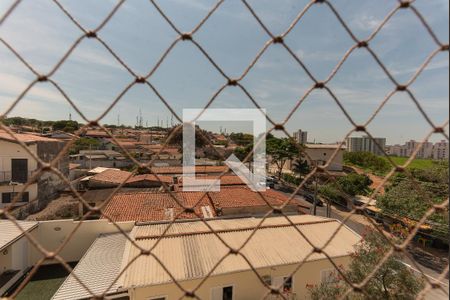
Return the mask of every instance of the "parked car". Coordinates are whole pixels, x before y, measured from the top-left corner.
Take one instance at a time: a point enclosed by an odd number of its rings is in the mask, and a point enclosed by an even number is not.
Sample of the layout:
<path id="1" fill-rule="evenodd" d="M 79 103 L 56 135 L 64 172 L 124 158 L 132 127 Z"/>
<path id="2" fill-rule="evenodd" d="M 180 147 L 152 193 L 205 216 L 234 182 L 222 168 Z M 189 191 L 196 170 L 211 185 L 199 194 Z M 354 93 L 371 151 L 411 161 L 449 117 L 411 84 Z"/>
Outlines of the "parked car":
<path id="1" fill-rule="evenodd" d="M 307 194 L 303 195 L 304 199 L 309 202 L 313 204 L 314 204 L 314 195 L 310 194 Z M 317 205 L 318 206 L 323 207 L 324 205 L 323 201 L 321 200 L 317 197 L 316 201 Z"/>

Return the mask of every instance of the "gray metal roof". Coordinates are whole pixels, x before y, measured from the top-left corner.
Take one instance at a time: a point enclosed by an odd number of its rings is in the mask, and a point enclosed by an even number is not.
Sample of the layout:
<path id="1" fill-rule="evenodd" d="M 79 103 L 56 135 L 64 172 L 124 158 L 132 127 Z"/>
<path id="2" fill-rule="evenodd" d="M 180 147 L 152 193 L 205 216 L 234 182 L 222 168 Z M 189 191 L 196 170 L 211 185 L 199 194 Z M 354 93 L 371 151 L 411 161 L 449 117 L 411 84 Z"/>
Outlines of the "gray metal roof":
<path id="1" fill-rule="evenodd" d="M 202 221 L 173 224 L 152 252 L 157 256 L 171 273 L 177 281 L 190 280 L 205 277 L 219 260 L 229 252 L 228 248 L 219 240 Z M 283 265 L 295 264 L 304 260 L 313 249 L 294 227 L 283 217 L 267 218 L 241 251 L 248 259 L 255 268 L 262 268 Z M 334 237 L 324 250 L 331 257 L 338 257 L 347 256 L 354 252 L 354 247 L 360 240 L 360 236 L 344 226 L 339 231 L 335 232 L 341 223 L 336 220 L 306 215 L 288 217 L 302 233 L 317 247 L 322 247 L 330 237 Z M 130 264 L 120 280 L 122 287 L 154 285 L 168 283 L 171 279 L 158 262 L 152 256 L 140 256 L 136 261 L 132 261 L 141 251 L 128 241 L 125 250 L 122 268 Z M 234 248 L 239 248 L 252 233 L 261 220 L 254 218 L 214 220 L 208 221 L 211 226 L 227 244 Z M 150 249 L 157 241 L 160 234 L 167 228 L 168 224 L 152 224 L 154 225 L 135 226 L 130 236 L 144 249 Z M 250 270 L 249 265 L 241 256 L 230 255 L 217 267 L 212 275 L 217 275 Z M 323 254 L 314 253 L 306 260 L 311 261 L 325 259 Z"/>
<path id="2" fill-rule="evenodd" d="M 28 221 L 16 221 L 21 228 L 19 229 L 12 221 L 8 220 L 0 220 L 0 251 L 5 248 L 24 235 L 23 231 L 30 231 L 35 228 L 38 224 L 38 222 Z"/>
<path id="3" fill-rule="evenodd" d="M 73 274 L 89 288 L 91 292 L 100 295 L 104 293 L 119 275 L 121 263 L 123 256 L 124 248 L 126 239 L 124 235 L 119 233 L 101 235 L 97 238 L 76 266 L 71 274 L 66 279 L 54 295 L 52 299 L 57 300 L 61 299 L 70 300 L 91 298 L 93 295 L 88 292 L 76 279 Z M 108 294 L 117 292 L 118 286 L 116 281 L 108 291 Z"/>

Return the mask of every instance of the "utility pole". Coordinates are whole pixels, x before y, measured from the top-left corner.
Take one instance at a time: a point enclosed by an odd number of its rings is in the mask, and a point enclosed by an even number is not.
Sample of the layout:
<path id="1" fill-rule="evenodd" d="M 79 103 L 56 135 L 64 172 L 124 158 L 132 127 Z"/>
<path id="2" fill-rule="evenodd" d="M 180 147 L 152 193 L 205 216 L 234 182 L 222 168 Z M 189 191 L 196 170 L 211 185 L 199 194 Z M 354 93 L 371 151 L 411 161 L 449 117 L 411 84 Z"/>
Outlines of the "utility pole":
<path id="1" fill-rule="evenodd" d="M 314 177 L 315 187 L 314 195 L 313 210 L 313 215 L 318 215 L 316 214 L 317 212 L 317 183 L 317 177 L 316 173 L 314 173 Z"/>

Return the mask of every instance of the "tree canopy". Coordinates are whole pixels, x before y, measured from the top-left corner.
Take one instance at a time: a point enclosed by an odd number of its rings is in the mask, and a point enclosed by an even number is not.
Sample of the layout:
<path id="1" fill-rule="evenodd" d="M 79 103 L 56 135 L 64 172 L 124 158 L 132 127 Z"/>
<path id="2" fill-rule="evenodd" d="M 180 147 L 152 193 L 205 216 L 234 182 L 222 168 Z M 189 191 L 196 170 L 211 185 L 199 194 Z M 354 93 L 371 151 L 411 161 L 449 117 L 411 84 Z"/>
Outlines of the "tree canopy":
<path id="1" fill-rule="evenodd" d="M 331 182 L 320 187 L 319 192 L 325 197 L 332 201 L 340 204 L 346 206 L 347 202 L 346 197 L 350 196 L 351 197 L 358 195 L 367 195 L 371 192 L 370 185 L 372 184 L 372 180 L 368 176 L 360 174 L 354 173 L 349 173 L 351 174 L 337 178 L 336 182 Z"/>
<path id="2" fill-rule="evenodd" d="M 371 278 L 365 286 L 364 291 L 373 299 L 405 299 L 403 300 L 415 299 L 418 294 L 424 285 L 422 278 L 415 276 L 412 272 L 401 260 L 401 254 L 395 253 L 389 257 L 386 261 Z M 361 243 L 357 246 L 351 262 L 347 269 L 341 268 L 343 274 L 351 283 L 360 283 L 370 274 L 389 250 L 390 246 L 385 237 L 375 231 L 370 231 L 364 235 Z M 348 287 L 342 276 L 337 271 L 319 285 L 310 288 L 309 292 L 312 299 L 315 300 L 336 299 L 342 296 Z M 366 299 L 364 294 L 352 291 L 345 299 Z"/>
<path id="3" fill-rule="evenodd" d="M 344 162 L 347 164 L 354 165 L 364 169 L 369 170 L 375 173 L 382 174 L 386 173 L 392 167 L 386 160 L 381 157 L 369 152 L 344 152 Z"/>

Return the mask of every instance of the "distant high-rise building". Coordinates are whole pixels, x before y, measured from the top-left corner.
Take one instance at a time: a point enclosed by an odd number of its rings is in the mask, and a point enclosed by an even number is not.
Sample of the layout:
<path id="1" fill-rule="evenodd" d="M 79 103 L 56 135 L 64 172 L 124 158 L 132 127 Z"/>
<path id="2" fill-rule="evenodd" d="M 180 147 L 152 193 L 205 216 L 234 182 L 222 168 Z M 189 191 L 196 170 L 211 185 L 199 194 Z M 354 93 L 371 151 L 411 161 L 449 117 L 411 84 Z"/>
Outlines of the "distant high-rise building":
<path id="1" fill-rule="evenodd" d="M 433 159 L 440 160 L 448 160 L 449 158 L 449 143 L 445 140 L 440 141 L 442 142 L 437 142 L 433 147 Z"/>
<path id="2" fill-rule="evenodd" d="M 293 133 L 293 135 L 294 139 L 300 144 L 306 144 L 307 142 L 307 137 L 308 133 L 305 131 L 299 130 Z"/>
<path id="3" fill-rule="evenodd" d="M 430 142 L 424 142 L 421 146 L 421 142 L 410 140 L 403 145 L 399 145 L 399 144 L 386 147 L 388 155 L 403 157 L 411 157 L 418 147 L 419 149 L 414 158 L 426 159 L 430 159 L 443 160 L 448 159 L 448 144 L 445 140 L 434 144 Z"/>
<path id="4" fill-rule="evenodd" d="M 384 155 L 384 150 L 386 146 L 386 138 L 373 138 L 373 139 L 368 136 L 364 136 L 362 137 L 351 137 L 347 138 L 347 151 L 352 152 L 356 152 L 360 151 L 365 152 L 370 152 L 376 155 Z"/>

